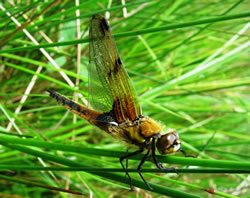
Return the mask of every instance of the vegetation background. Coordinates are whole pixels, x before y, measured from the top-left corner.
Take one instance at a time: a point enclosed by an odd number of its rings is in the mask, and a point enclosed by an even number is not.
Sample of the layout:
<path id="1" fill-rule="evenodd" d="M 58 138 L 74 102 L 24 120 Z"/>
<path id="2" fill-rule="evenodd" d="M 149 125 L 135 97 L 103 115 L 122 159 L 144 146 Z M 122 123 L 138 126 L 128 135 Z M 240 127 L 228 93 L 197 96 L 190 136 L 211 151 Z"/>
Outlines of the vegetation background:
<path id="1" fill-rule="evenodd" d="M 250 164 L 249 145 L 250 141 L 249 130 L 250 91 L 249 20 L 249 1 L 187 0 L 168 1 L 156 0 L 137 0 L 63 1 L 15 1 L 7 0 L 0 3 L 0 112 L 0 170 L 0 197 L 76 197 L 80 196 L 93 197 L 161 197 L 165 195 L 171 197 L 249 197 L 249 176 Z M 180 135 L 183 150 L 197 158 L 184 158 L 181 153 L 171 156 L 164 156 L 159 158 L 165 167 L 176 167 L 179 175 L 172 173 L 162 173 L 149 161 L 144 164 L 144 175 L 154 190 L 149 190 L 140 179 L 137 173 L 131 173 L 136 190 L 131 193 L 118 159 L 127 151 L 125 146 L 66 110 L 49 97 L 46 89 L 50 88 L 70 98 L 75 95 L 74 99 L 81 103 L 87 98 L 88 82 L 88 32 L 89 22 L 93 14 L 102 14 L 109 20 L 122 60 L 135 86 L 144 114 L 150 116 L 164 125 L 166 131 L 169 127 L 176 129 Z M 129 160 L 129 167 L 134 172 L 142 156 Z M 81 98 L 76 93 L 82 94 Z"/>

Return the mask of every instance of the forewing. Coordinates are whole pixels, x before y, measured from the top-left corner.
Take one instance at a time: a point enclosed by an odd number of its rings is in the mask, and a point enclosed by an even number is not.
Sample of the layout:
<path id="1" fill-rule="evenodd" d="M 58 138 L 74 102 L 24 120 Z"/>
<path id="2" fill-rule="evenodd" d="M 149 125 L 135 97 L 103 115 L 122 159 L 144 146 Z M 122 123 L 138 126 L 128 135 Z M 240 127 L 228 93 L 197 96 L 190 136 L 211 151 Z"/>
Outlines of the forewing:
<path id="1" fill-rule="evenodd" d="M 93 15 L 90 25 L 90 46 L 89 83 L 89 101 L 93 108 L 100 111 L 105 112 L 111 112 L 115 115 L 117 122 L 128 121 L 132 121 L 141 115 L 141 111 L 139 103 L 136 95 L 135 90 L 129 77 L 122 63 L 108 24 L 105 18 L 99 15 Z"/>

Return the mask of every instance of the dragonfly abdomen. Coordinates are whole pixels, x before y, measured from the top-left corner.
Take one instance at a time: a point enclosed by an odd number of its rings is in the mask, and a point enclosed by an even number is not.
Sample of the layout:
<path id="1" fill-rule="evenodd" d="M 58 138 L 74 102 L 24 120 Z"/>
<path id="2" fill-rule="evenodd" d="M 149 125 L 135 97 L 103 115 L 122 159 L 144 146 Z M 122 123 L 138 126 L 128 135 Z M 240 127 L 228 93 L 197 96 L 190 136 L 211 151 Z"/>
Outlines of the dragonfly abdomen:
<path id="1" fill-rule="evenodd" d="M 75 102 L 70 100 L 67 98 L 56 92 L 51 90 L 47 90 L 50 94 L 50 96 L 56 99 L 58 103 L 62 105 L 62 106 L 83 118 L 92 124 L 97 125 L 96 120 L 96 118 L 100 116 L 103 113 L 99 112 L 98 112 L 83 106 Z"/>

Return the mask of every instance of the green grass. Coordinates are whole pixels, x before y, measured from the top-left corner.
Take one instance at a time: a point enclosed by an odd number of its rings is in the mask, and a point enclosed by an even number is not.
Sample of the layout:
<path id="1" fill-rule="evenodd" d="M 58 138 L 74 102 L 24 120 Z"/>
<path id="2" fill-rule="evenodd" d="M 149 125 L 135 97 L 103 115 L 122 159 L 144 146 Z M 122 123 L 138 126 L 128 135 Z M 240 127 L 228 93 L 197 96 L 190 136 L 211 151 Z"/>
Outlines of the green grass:
<path id="1" fill-rule="evenodd" d="M 247 182 L 250 166 L 249 144 L 250 114 L 250 93 L 249 20 L 249 1 L 159 1 L 127 1 L 125 6 L 121 5 L 121 1 L 83 1 L 77 8 L 74 1 L 64 1 L 58 4 L 52 2 L 30 1 L 12 4 L 8 1 L 1 3 L 0 22 L 0 142 L 0 165 L 1 197 L 15 196 L 38 197 L 70 197 L 74 194 L 82 194 L 88 197 L 143 197 L 147 196 L 158 197 L 165 195 L 169 197 L 248 197 L 250 193 Z M 165 173 L 157 169 L 150 159 L 145 163 L 143 175 L 154 189 L 149 191 L 136 172 L 136 168 L 142 156 L 141 154 L 129 160 L 129 169 L 136 189 L 131 193 L 118 159 L 126 154 L 126 146 L 66 110 L 49 97 L 46 89 L 53 89 L 71 99 L 76 91 L 88 99 L 88 26 L 92 15 L 98 13 L 103 15 L 110 13 L 109 21 L 123 62 L 133 82 L 144 114 L 160 122 L 166 129 L 171 128 L 176 129 L 182 141 L 182 149 L 196 158 L 185 158 L 179 153 L 169 156 L 158 156 L 160 162 L 166 167 L 176 167 L 178 175 L 173 172 Z M 76 9 L 80 9 L 80 37 L 77 37 Z M 6 13 L 7 11 L 24 26 L 19 29 Z M 77 44 L 81 44 L 81 61 L 77 67 Z M 39 43 L 32 42 L 23 31 L 24 27 Z M 79 82 L 78 89 L 70 87 L 69 80 L 75 84 L 77 78 Z M 43 48 L 51 57 L 51 61 L 38 49 Z M 129 17 L 124 17 L 123 7 L 129 12 Z M 15 119 L 12 128 L 8 127 L 11 119 Z M 26 95 L 27 99 L 21 103 L 21 98 Z M 54 68 L 53 61 L 61 68 Z M 67 74 L 67 81 L 60 73 Z M 30 85 L 35 74 L 34 86 Z M 14 113 L 20 105 L 20 113 Z M 26 88 L 32 89 L 25 95 Z M 30 20 L 24 19 L 24 13 Z M 45 35 L 52 41 L 46 40 Z"/>

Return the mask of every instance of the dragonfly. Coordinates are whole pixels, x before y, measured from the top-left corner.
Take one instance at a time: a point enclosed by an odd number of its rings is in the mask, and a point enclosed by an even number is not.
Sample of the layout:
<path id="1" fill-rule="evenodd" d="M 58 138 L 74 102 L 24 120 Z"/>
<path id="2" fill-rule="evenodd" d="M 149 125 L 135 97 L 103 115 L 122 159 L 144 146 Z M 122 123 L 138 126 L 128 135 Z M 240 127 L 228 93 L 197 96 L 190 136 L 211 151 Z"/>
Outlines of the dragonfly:
<path id="1" fill-rule="evenodd" d="M 142 111 L 132 82 L 119 56 L 119 53 L 112 35 L 110 26 L 105 18 L 100 15 L 94 15 L 90 21 L 89 36 L 89 58 L 88 73 L 89 77 L 88 88 L 88 101 L 90 105 L 85 106 L 77 103 L 52 90 L 47 90 L 52 98 L 56 99 L 58 103 L 87 121 L 91 124 L 96 126 L 113 137 L 117 138 L 126 143 L 135 147 L 136 151 L 128 154 L 120 158 L 120 162 L 129 180 L 130 187 L 132 190 L 132 179 L 128 172 L 127 167 L 124 166 L 123 162 L 133 156 L 137 155 L 146 151 L 137 168 L 138 173 L 145 184 L 150 189 L 152 189 L 146 181 L 141 173 L 143 164 L 151 154 L 154 163 L 158 168 L 167 171 L 176 169 L 172 168 L 164 168 L 158 161 L 156 155 L 156 148 L 161 155 L 174 153 L 179 151 L 182 152 L 181 147 L 181 142 L 178 134 L 175 129 L 163 134 L 161 125 L 149 117 L 142 115 Z"/>

